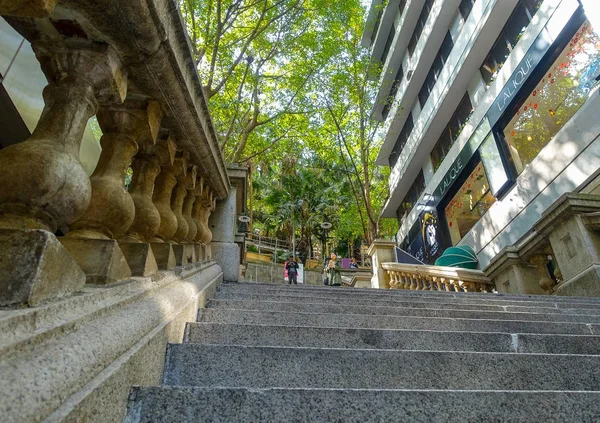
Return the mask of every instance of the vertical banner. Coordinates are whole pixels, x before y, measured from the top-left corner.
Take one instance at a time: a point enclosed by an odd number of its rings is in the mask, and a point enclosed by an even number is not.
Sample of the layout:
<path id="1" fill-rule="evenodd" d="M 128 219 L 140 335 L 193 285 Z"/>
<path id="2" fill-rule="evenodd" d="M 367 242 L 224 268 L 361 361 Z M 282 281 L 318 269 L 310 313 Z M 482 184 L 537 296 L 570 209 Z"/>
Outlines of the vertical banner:
<path id="1" fill-rule="evenodd" d="M 423 245 L 424 263 L 432 264 L 438 258 L 441 253 L 440 239 L 439 220 L 436 210 L 430 209 L 421 212 L 420 216 L 421 230 L 421 234 Z"/>
<path id="2" fill-rule="evenodd" d="M 298 270 L 297 281 L 299 284 L 304 283 L 304 266 L 302 263 L 298 263 L 299 267 L 297 270 Z"/>

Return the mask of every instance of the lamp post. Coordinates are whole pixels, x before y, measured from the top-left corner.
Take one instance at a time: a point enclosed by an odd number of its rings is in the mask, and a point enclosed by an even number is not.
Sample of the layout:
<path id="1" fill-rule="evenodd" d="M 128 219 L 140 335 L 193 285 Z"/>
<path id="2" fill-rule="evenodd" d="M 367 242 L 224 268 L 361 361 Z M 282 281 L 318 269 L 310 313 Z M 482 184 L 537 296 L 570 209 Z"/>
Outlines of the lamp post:
<path id="1" fill-rule="evenodd" d="M 328 255 L 328 232 L 330 228 L 331 230 L 332 224 L 329 222 L 324 222 L 321 224 L 321 228 L 324 229 L 325 233 L 325 253 L 327 257 Z"/>

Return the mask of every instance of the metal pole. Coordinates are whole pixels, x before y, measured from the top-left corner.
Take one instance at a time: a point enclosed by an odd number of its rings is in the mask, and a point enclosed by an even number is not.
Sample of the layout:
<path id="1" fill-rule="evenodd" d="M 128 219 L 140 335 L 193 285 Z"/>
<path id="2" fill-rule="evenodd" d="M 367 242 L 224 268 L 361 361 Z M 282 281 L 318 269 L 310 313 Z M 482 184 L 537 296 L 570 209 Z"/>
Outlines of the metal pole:
<path id="1" fill-rule="evenodd" d="M 275 246 L 274 259 L 274 263 L 277 263 L 277 252 L 278 240 L 279 239 L 275 238 Z"/>
<path id="2" fill-rule="evenodd" d="M 294 214 L 293 205 L 292 207 L 292 247 L 294 260 L 296 259 L 295 244 L 295 229 Z"/>

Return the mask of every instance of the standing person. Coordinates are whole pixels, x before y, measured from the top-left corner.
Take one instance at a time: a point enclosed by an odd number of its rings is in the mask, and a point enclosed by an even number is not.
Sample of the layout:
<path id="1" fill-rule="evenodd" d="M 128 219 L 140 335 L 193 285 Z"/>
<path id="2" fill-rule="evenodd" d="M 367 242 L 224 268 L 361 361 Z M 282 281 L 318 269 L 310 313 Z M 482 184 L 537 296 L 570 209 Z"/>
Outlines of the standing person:
<path id="1" fill-rule="evenodd" d="M 329 285 L 334 286 L 341 286 L 341 263 L 337 260 L 337 256 L 335 253 L 331 253 L 330 259 L 327 266 L 327 272 L 329 281 Z"/>
<path id="2" fill-rule="evenodd" d="M 328 268 L 328 264 L 330 260 L 330 259 L 328 256 L 325 260 L 325 261 L 323 269 L 323 281 L 324 285 L 329 285 Z"/>
<path id="3" fill-rule="evenodd" d="M 299 265 L 298 264 L 295 260 L 293 256 L 290 256 L 287 263 L 286 264 L 285 269 L 287 270 L 288 274 L 289 284 L 297 284 L 297 277 Z"/>

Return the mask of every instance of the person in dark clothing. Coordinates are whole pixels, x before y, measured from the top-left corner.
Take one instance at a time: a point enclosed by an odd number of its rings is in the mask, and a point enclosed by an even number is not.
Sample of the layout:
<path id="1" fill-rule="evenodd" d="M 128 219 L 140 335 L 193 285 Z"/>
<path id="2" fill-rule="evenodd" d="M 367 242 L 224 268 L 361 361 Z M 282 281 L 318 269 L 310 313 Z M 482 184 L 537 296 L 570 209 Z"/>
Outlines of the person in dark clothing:
<path id="1" fill-rule="evenodd" d="M 299 267 L 298 263 L 294 260 L 294 258 L 290 256 L 288 261 L 285 266 L 285 268 L 288 272 L 288 276 L 289 284 L 297 284 L 297 276 Z"/>

